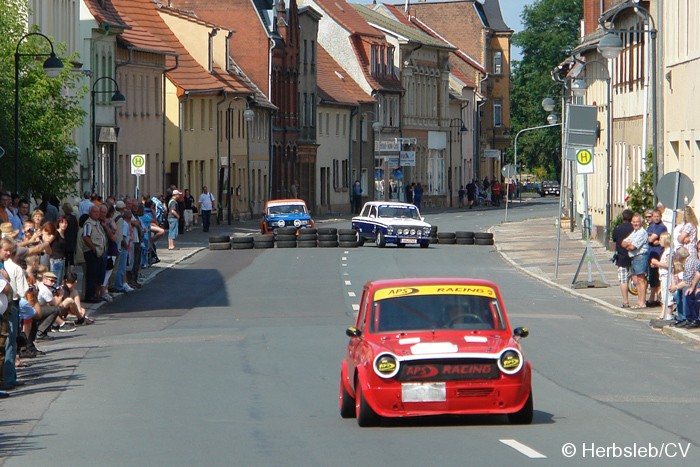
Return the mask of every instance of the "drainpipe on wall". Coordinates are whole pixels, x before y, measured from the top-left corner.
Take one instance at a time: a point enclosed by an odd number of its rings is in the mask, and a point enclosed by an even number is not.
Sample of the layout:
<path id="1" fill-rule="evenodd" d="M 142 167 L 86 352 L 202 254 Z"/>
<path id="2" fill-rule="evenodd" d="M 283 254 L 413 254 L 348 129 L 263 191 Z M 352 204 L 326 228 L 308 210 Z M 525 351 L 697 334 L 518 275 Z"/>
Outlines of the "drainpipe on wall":
<path id="1" fill-rule="evenodd" d="M 216 159 L 219 175 L 218 199 L 220 203 L 223 203 L 223 177 L 224 171 L 221 163 L 220 152 L 220 130 L 221 126 L 219 109 L 220 105 L 226 101 L 230 93 L 227 91 L 222 91 L 222 99 L 216 102 L 217 127 L 216 130 Z M 232 184 L 232 178 L 231 167 L 227 164 L 227 170 L 229 174 L 229 186 L 227 203 L 231 203 L 230 195 L 231 191 L 230 188 Z M 227 119 L 228 126 L 227 130 L 230 131 L 230 123 Z M 227 117 L 230 114 L 227 110 Z M 230 161 L 230 153 L 229 155 L 229 163 Z M 230 219 L 228 219 L 229 225 L 230 223 Z"/>
<path id="2" fill-rule="evenodd" d="M 161 158 L 162 160 L 161 165 L 162 193 L 166 193 L 165 178 L 166 144 L 166 133 L 167 113 L 166 115 L 167 103 L 166 87 L 167 81 L 167 73 L 171 72 L 179 67 L 179 55 L 174 54 L 175 64 L 173 67 L 165 69 L 162 74 L 162 110 L 163 108 L 162 117 L 162 151 Z M 181 111 L 179 117 L 181 118 L 182 114 Z M 181 120 L 179 125 L 182 125 Z"/>
<path id="3" fill-rule="evenodd" d="M 352 188 L 354 183 L 352 175 L 352 167 L 353 169 L 352 160 L 353 151 L 352 138 L 352 130 L 349 135 L 348 144 L 349 149 L 348 156 L 348 165 L 349 169 L 348 174 L 348 192 L 350 207 L 350 212 L 353 213 L 353 202 L 352 204 L 353 197 Z M 350 119 L 350 128 L 353 128 L 353 119 L 357 117 L 359 113 L 359 104 L 351 110 Z M 361 139 L 361 133 L 359 136 L 360 149 L 362 144 Z"/>

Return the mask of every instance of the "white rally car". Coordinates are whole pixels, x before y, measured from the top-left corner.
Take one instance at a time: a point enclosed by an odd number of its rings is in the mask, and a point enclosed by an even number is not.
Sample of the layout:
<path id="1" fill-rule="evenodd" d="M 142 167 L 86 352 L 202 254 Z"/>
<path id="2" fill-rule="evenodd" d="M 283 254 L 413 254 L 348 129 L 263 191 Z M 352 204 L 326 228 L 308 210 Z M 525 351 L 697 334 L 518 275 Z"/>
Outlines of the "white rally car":
<path id="1" fill-rule="evenodd" d="M 352 222 L 352 228 L 357 231 L 359 245 L 363 244 L 365 240 L 373 240 L 379 248 L 383 247 L 387 244 L 396 244 L 399 248 L 409 244 L 417 244 L 424 248 L 428 248 L 430 243 L 430 235 L 431 225 L 425 222 L 417 207 L 411 204 L 398 202 L 372 201 L 365 204 L 359 216 L 353 217 Z"/>

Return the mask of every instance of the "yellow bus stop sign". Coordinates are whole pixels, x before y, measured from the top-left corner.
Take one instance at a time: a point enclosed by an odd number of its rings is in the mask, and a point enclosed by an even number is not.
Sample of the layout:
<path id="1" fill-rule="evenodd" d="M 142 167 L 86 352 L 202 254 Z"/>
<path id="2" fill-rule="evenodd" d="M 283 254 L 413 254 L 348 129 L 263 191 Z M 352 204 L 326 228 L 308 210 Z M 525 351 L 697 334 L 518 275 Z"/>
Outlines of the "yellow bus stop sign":
<path id="1" fill-rule="evenodd" d="M 145 175 L 145 155 L 141 154 L 131 154 L 131 175 Z"/>
<path id="2" fill-rule="evenodd" d="M 592 153 L 590 149 L 581 149 L 576 152 L 577 170 L 577 174 L 593 174 L 593 158 Z"/>

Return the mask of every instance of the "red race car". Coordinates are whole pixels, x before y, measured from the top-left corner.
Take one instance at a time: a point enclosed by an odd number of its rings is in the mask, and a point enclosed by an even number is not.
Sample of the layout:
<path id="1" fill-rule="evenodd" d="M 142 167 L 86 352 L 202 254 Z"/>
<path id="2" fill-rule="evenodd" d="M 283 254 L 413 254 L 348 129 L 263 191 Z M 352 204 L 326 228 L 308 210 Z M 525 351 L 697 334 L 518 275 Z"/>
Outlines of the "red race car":
<path id="1" fill-rule="evenodd" d="M 341 368 L 339 399 L 340 414 L 344 418 L 356 417 L 360 426 L 377 426 L 383 417 L 408 417 L 447 414 L 506 414 L 512 424 L 530 424 L 533 417 L 533 399 L 531 385 L 531 365 L 524 356 L 518 340 L 528 335 L 528 329 L 520 327 L 511 330 L 498 288 L 494 283 L 484 280 L 460 278 L 412 278 L 374 281 L 365 284 L 355 327 L 347 328 L 346 333 L 350 338 Z"/>

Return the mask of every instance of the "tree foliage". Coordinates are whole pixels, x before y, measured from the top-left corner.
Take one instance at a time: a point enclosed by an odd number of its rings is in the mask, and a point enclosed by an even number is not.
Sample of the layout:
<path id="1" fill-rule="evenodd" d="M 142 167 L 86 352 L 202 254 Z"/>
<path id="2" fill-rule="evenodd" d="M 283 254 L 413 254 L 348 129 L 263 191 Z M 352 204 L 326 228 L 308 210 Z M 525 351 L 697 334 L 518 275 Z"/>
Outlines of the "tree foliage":
<path id="1" fill-rule="evenodd" d="M 19 139 L 20 143 L 19 160 L 19 193 L 51 193 L 61 197 L 75 190 L 77 153 L 71 134 L 83 123 L 85 116 L 79 101 L 87 90 L 78 86 L 80 76 L 72 70 L 71 63 L 77 62 L 76 57 L 66 57 L 66 45 L 52 40 L 56 55 L 63 60 L 64 68 L 59 78 L 50 78 L 44 73 L 43 66 L 46 56 L 31 56 L 35 54 L 49 54 L 51 45 L 41 36 L 33 35 L 25 37 L 28 32 L 41 32 L 36 29 L 26 30 L 28 12 L 26 0 L 3 0 L 0 4 L 0 57 L 0 100 L 4 105 L 0 106 L 0 144 L 7 152 L 0 162 L 0 184 L 3 190 L 14 190 L 15 184 L 14 118 L 15 100 L 15 51 L 23 55 L 19 59 Z"/>
<path id="2" fill-rule="evenodd" d="M 551 71 L 572 53 L 578 42 L 580 23 L 583 12 L 583 0 L 537 0 L 533 5 L 525 7 L 522 16 L 524 30 L 513 36 L 512 43 L 522 49 L 524 59 L 514 62 L 512 69 L 511 118 L 513 136 L 521 129 L 545 125 L 547 115 L 541 107 L 542 100 L 546 97 L 551 97 L 558 103 L 554 113 L 560 116 L 562 87 L 552 80 Z M 518 157 L 531 172 L 536 168 L 544 168 L 548 178 L 559 179 L 561 171 L 561 132 L 557 126 L 551 128 L 523 133 L 518 140 Z"/>

